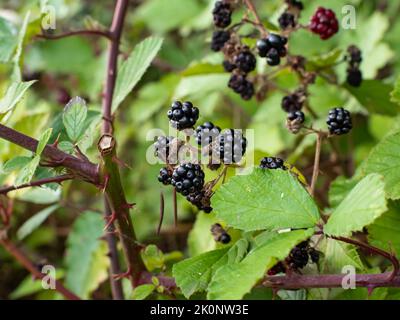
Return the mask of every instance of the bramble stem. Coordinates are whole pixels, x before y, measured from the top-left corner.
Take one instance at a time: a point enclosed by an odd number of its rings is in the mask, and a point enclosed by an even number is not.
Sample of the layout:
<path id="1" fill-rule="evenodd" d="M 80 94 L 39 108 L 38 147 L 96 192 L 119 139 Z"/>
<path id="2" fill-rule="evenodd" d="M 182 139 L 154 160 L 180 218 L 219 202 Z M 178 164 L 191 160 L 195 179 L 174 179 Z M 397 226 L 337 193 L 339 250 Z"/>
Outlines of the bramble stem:
<path id="1" fill-rule="evenodd" d="M 313 196 L 315 192 L 315 189 L 319 173 L 320 158 L 321 152 L 322 142 L 325 135 L 324 133 L 318 131 L 317 136 L 316 146 L 314 164 L 312 178 L 310 189 L 311 195 Z"/>

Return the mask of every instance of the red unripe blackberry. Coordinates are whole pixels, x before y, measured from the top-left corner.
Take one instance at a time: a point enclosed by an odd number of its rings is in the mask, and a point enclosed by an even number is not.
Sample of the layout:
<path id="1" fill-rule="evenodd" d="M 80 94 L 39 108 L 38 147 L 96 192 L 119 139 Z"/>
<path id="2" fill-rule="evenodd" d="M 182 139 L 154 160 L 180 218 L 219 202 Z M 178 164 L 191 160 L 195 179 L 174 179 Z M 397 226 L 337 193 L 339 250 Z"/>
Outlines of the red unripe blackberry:
<path id="1" fill-rule="evenodd" d="M 349 132 L 352 128 L 352 121 L 351 116 L 349 111 L 344 109 L 345 108 L 334 108 L 329 111 L 329 114 L 327 119 L 326 122 L 328 125 L 329 132 L 332 134 L 339 135 L 345 134 Z"/>
<path id="2" fill-rule="evenodd" d="M 255 57 L 248 48 L 243 49 L 245 50 L 239 52 L 235 57 L 234 59 L 234 63 L 238 69 L 239 69 L 245 73 L 248 73 L 254 70 L 256 66 L 256 59 Z"/>
<path id="3" fill-rule="evenodd" d="M 246 151 L 247 144 L 247 140 L 243 135 L 240 130 L 229 129 L 225 129 L 217 138 L 215 149 L 215 154 L 217 154 L 222 162 L 226 164 L 239 163 Z"/>
<path id="4" fill-rule="evenodd" d="M 218 30 L 218 31 L 213 32 L 211 44 L 211 49 L 214 51 L 219 51 L 223 48 L 225 44 L 230 38 L 230 32 L 222 30 Z"/>
<path id="5" fill-rule="evenodd" d="M 247 100 L 251 99 L 254 94 L 254 86 L 252 82 L 248 81 L 244 75 L 235 73 L 231 75 L 228 85 L 233 91 L 241 95 L 242 99 Z"/>
<path id="6" fill-rule="evenodd" d="M 261 161 L 259 167 L 263 169 L 281 169 L 285 170 L 287 169 L 284 163 L 283 159 L 276 157 L 264 157 Z"/>
<path id="7" fill-rule="evenodd" d="M 164 167 L 162 168 L 161 168 L 159 173 L 158 180 L 160 182 L 164 184 L 164 185 L 168 185 L 171 184 L 172 174 L 168 169 L 169 168 Z"/>
<path id="8" fill-rule="evenodd" d="M 229 3 L 224 1 L 217 1 L 212 12 L 213 16 L 214 25 L 217 27 L 224 28 L 230 25 L 231 21 L 232 8 L 231 7 Z"/>
<path id="9" fill-rule="evenodd" d="M 176 101 L 172 103 L 171 108 L 168 112 L 167 115 L 170 120 L 172 126 L 178 130 L 184 130 L 182 129 L 192 128 L 195 124 L 199 116 L 199 112 L 198 108 L 194 107 L 192 103 L 188 101 L 181 103 L 180 101 Z"/>
<path id="10" fill-rule="evenodd" d="M 324 40 L 329 38 L 333 36 L 334 34 L 338 32 L 339 28 L 339 24 L 335 14 L 331 9 L 327 9 L 322 7 L 319 7 L 311 19 L 310 26 L 310 30 L 314 33 L 319 34 L 320 38 Z"/>
<path id="11" fill-rule="evenodd" d="M 209 144 L 215 141 L 219 134 L 221 130 L 218 126 L 216 126 L 211 122 L 205 122 L 205 123 L 201 125 L 196 128 L 196 141 L 199 145 L 204 146 Z"/>
<path id="12" fill-rule="evenodd" d="M 186 163 L 182 164 L 175 169 L 172 174 L 171 184 L 175 187 L 177 192 L 181 193 L 182 195 L 186 196 L 192 193 L 199 192 L 201 191 L 204 185 L 204 181 L 205 175 L 199 164 Z"/>

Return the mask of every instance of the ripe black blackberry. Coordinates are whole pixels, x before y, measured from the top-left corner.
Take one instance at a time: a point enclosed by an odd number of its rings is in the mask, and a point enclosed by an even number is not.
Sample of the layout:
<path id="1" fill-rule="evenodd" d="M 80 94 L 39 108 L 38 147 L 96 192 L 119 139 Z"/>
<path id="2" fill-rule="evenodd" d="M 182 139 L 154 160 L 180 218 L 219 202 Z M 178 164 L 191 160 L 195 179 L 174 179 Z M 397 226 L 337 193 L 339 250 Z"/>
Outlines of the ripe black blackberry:
<path id="1" fill-rule="evenodd" d="M 172 175 L 171 184 L 177 189 L 175 190 L 185 196 L 189 195 L 189 194 L 201 191 L 204 185 L 204 179 L 205 175 L 200 165 L 196 164 L 188 163 L 179 165 L 173 172 Z"/>
<path id="2" fill-rule="evenodd" d="M 215 153 L 223 163 L 227 164 L 238 163 L 242 158 L 246 151 L 247 144 L 247 140 L 243 135 L 240 130 L 229 129 L 225 129 L 218 135 L 216 143 L 214 147 Z"/>
<path id="3" fill-rule="evenodd" d="M 233 91 L 241 95 L 242 99 L 247 100 L 251 99 L 254 94 L 254 86 L 252 82 L 248 81 L 244 75 L 237 73 L 233 73 L 230 78 L 228 85 L 229 88 L 233 89 Z"/>
<path id="4" fill-rule="evenodd" d="M 292 249 L 287 260 L 287 265 L 292 269 L 296 270 L 304 268 L 307 264 L 309 259 L 308 248 L 308 242 L 306 242 L 307 246 L 302 246 L 302 244 L 300 244 Z"/>
<path id="5" fill-rule="evenodd" d="M 210 204 L 210 200 L 209 196 L 206 195 L 204 191 L 198 191 L 200 192 L 196 192 L 189 194 L 186 198 L 187 200 L 194 205 L 200 210 L 204 211 L 205 213 L 209 213 L 213 210 Z"/>
<path id="6" fill-rule="evenodd" d="M 360 64 L 362 60 L 362 57 L 361 52 L 359 48 L 353 45 L 352 45 L 347 48 L 348 56 L 347 58 L 348 62 L 347 75 L 346 80 L 348 84 L 355 87 L 359 87 L 361 85 L 362 81 L 362 74 L 360 70 Z"/>
<path id="7" fill-rule="evenodd" d="M 256 59 L 255 57 L 247 47 L 246 48 L 238 53 L 234 58 L 234 62 L 235 66 L 245 73 L 248 73 L 254 70 L 256 66 Z"/>
<path id="8" fill-rule="evenodd" d="M 285 170 L 287 169 L 284 163 L 283 159 L 276 157 L 264 157 L 260 162 L 260 163 L 259 167 L 263 169 L 281 169 Z"/>
<path id="9" fill-rule="evenodd" d="M 158 177 L 158 181 L 164 184 L 164 185 L 168 185 L 171 184 L 172 174 L 172 172 L 165 167 L 163 167 L 162 169 L 161 167 Z"/>
<path id="10" fill-rule="evenodd" d="M 204 146 L 209 144 L 215 141 L 219 134 L 221 130 L 218 126 L 216 126 L 211 122 L 205 122 L 205 123 L 201 125 L 196 128 L 196 141 L 199 145 Z"/>
<path id="11" fill-rule="evenodd" d="M 198 108 L 194 107 L 192 103 L 188 101 L 181 103 L 180 101 L 176 101 L 172 103 L 171 108 L 168 112 L 167 115 L 170 120 L 172 126 L 178 130 L 184 130 L 182 129 L 192 128 L 196 122 L 199 116 L 199 112 Z"/>
<path id="12" fill-rule="evenodd" d="M 294 28 L 296 24 L 295 17 L 292 13 L 286 11 L 281 14 L 282 15 L 278 18 L 278 22 L 281 29 L 284 30 L 288 28 Z"/>
<path id="13" fill-rule="evenodd" d="M 219 223 L 216 223 L 211 226 L 211 233 L 213 236 L 215 241 L 225 244 L 229 243 L 231 241 L 231 237 L 230 236 L 226 231 Z"/>
<path id="14" fill-rule="evenodd" d="M 230 32 L 222 30 L 218 30 L 218 31 L 213 32 L 211 44 L 211 49 L 214 51 L 219 51 L 223 48 L 225 44 L 230 38 Z"/>
<path id="15" fill-rule="evenodd" d="M 212 12 L 213 16 L 214 25 L 217 27 L 224 28 L 230 25 L 231 21 L 232 9 L 229 3 L 225 1 L 217 1 Z"/>
<path id="16" fill-rule="evenodd" d="M 279 64 L 282 57 L 286 56 L 287 51 L 285 46 L 287 42 L 287 38 L 276 34 L 270 33 L 267 38 L 258 40 L 256 44 L 258 51 L 260 57 L 267 57 L 267 63 L 271 66 L 275 66 Z"/>
<path id="17" fill-rule="evenodd" d="M 305 116 L 303 112 L 301 111 L 295 111 L 293 112 L 289 112 L 287 118 L 290 121 L 295 121 L 300 123 L 304 123 L 305 120 Z"/>
<path id="18" fill-rule="evenodd" d="M 224 60 L 223 63 L 224 70 L 227 72 L 232 72 L 235 68 L 236 70 L 236 65 L 227 60 Z"/>
<path id="19" fill-rule="evenodd" d="M 165 162 L 167 162 L 168 157 L 169 157 L 171 142 L 173 141 L 174 137 L 170 136 L 159 136 L 153 145 L 155 150 L 155 156 L 156 156 Z"/>
<path id="20" fill-rule="evenodd" d="M 300 111 L 302 108 L 305 98 L 304 93 L 301 91 L 297 91 L 293 93 L 283 97 L 281 102 L 281 106 L 283 110 L 289 113 L 292 112 Z"/>
<path id="21" fill-rule="evenodd" d="M 353 65 L 358 64 L 362 62 L 362 55 L 361 51 L 358 47 L 354 45 L 350 45 L 347 49 L 347 50 L 349 57 L 350 58 L 348 58 L 351 65 Z"/>
<path id="22" fill-rule="evenodd" d="M 352 123 L 351 116 L 349 111 L 344 109 L 345 108 L 334 108 L 329 111 L 329 114 L 327 119 L 326 122 L 328 125 L 329 132 L 332 134 L 339 135 L 345 134 L 349 132 L 352 128 Z"/>
<path id="23" fill-rule="evenodd" d="M 354 87 L 358 87 L 361 85 L 362 81 L 362 75 L 361 71 L 357 68 L 349 67 L 347 70 L 346 82 L 350 85 Z"/>

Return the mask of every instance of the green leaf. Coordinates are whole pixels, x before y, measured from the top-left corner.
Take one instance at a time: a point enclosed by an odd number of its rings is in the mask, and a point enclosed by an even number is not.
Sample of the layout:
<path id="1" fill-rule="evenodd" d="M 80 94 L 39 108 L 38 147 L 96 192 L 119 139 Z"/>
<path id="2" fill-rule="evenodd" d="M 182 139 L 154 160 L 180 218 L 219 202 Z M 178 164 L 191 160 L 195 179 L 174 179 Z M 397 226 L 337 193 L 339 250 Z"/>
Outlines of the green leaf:
<path id="1" fill-rule="evenodd" d="M 36 151 L 36 155 L 41 155 L 49 140 L 51 136 L 52 132 L 52 128 L 49 128 L 43 133 L 39 139 L 39 140 Z"/>
<path id="2" fill-rule="evenodd" d="M 239 263 L 229 263 L 217 270 L 209 286 L 207 299 L 229 300 L 235 300 L 240 299 L 253 288 L 253 287 L 265 274 L 265 272 L 275 265 L 279 261 L 287 257 L 293 247 L 302 241 L 308 238 L 315 232 L 312 228 L 307 230 L 299 230 L 283 233 L 274 233 L 270 235 L 266 241 L 255 248 Z"/>
<path id="3" fill-rule="evenodd" d="M 126 61 L 124 61 L 120 69 L 117 77 L 115 90 L 112 107 L 113 112 L 114 112 L 142 77 L 160 49 L 163 41 L 163 39 L 158 37 L 149 37 L 137 45 Z"/>
<path id="4" fill-rule="evenodd" d="M 332 274 L 337 273 L 341 273 L 344 266 L 349 265 L 353 266 L 359 270 L 363 270 L 364 267 L 355 246 L 350 245 L 336 240 L 327 238 L 326 241 L 326 248 L 324 252 L 324 258 L 322 266 L 324 273 Z"/>
<path id="5" fill-rule="evenodd" d="M 63 122 L 69 138 L 75 143 L 80 137 L 85 127 L 85 122 L 87 115 L 87 108 L 85 100 L 79 97 L 75 97 L 68 102 L 64 109 L 63 116 Z"/>
<path id="6" fill-rule="evenodd" d="M 15 184 L 16 186 L 21 185 L 27 183 L 29 183 L 32 179 L 39 164 L 40 160 L 40 157 L 41 156 L 37 155 L 33 158 L 32 158 L 30 162 L 25 165 L 19 173 L 16 179 Z"/>
<path id="7" fill-rule="evenodd" d="M 391 201 L 388 205 L 389 210 L 380 217 L 372 224 L 368 228 L 368 237 L 369 243 L 382 249 L 388 251 L 394 250 L 399 257 L 400 253 L 400 202 L 396 201 L 395 202 Z"/>
<path id="8" fill-rule="evenodd" d="M 395 199 L 399 199 L 400 197 L 400 132 L 390 135 L 386 137 L 372 149 L 362 168 L 362 172 L 365 174 L 374 173 L 379 173 L 384 177 L 385 185 L 385 190 L 388 198 Z"/>
<path id="9" fill-rule="evenodd" d="M 104 222 L 101 215 L 97 213 L 88 211 L 83 213 L 75 222 L 67 240 L 67 252 L 65 262 L 67 274 L 66 274 L 65 285 L 83 299 L 88 299 L 90 295 L 98 286 L 102 282 L 107 279 L 108 275 L 107 271 L 109 264 L 109 259 L 107 255 L 108 250 L 106 244 L 100 239 L 103 235 Z"/>
<path id="10" fill-rule="evenodd" d="M 155 289 L 156 287 L 152 284 L 145 284 L 137 287 L 133 290 L 131 298 L 133 300 L 143 300 L 147 298 Z"/>
<path id="11" fill-rule="evenodd" d="M 355 179 L 349 179 L 345 177 L 341 176 L 340 176 L 332 182 L 329 191 L 329 202 L 331 207 L 337 207 L 351 190 L 353 189 L 359 180 Z"/>
<path id="12" fill-rule="evenodd" d="M 400 77 L 398 77 L 395 83 L 393 91 L 390 93 L 391 101 L 400 105 Z"/>
<path id="13" fill-rule="evenodd" d="M 3 169 L 4 173 L 10 173 L 13 171 L 19 170 L 20 169 L 27 165 L 31 160 L 31 158 L 30 157 L 22 156 L 18 156 L 16 157 L 11 159 L 7 161 L 4 165 L 2 169 Z"/>
<path id="14" fill-rule="evenodd" d="M 17 232 L 17 236 L 19 240 L 22 240 L 29 235 L 41 225 L 55 210 L 59 208 L 59 204 L 56 204 L 46 208 L 37 213 L 29 219 L 19 228 Z"/>
<path id="15" fill-rule="evenodd" d="M 208 214 L 201 212 L 199 212 L 196 217 L 196 220 L 189 234 L 188 239 L 188 249 L 190 256 L 195 256 L 208 251 L 216 249 L 216 242 L 211 234 L 210 229 L 213 224 L 217 222 L 214 214 Z"/>
<path id="16" fill-rule="evenodd" d="M 353 87 L 347 84 L 343 86 L 357 99 L 360 104 L 366 108 L 369 112 L 374 113 L 390 115 L 394 116 L 400 111 L 399 106 L 390 100 L 390 94 L 392 90 L 392 86 L 384 83 L 379 80 L 363 80 L 362 85 L 358 88 Z"/>
<path id="17" fill-rule="evenodd" d="M 315 226 L 319 219 L 319 212 L 316 205 L 306 190 L 290 172 L 282 170 L 266 170 L 255 168 L 250 174 L 237 176 L 233 177 L 218 190 L 211 200 L 217 217 L 226 221 L 229 225 L 242 230 L 249 231 L 266 229 L 271 230 L 275 230 L 285 228 L 307 228 Z"/>
<path id="18" fill-rule="evenodd" d="M 27 90 L 36 80 L 31 80 L 33 81 L 25 82 L 13 82 L 9 87 L 6 92 L 4 96 L 0 101 L 0 114 L 4 114 L 8 112 L 14 108 L 19 101 L 20 101 Z"/>
<path id="19" fill-rule="evenodd" d="M 0 63 L 4 63 L 9 61 L 14 51 L 17 44 L 17 31 L 15 27 L 8 21 L 2 17 L 0 17 Z"/>
<path id="20" fill-rule="evenodd" d="M 377 174 L 370 174 L 361 180 L 351 191 L 333 212 L 324 228 L 324 232 L 329 235 L 340 236 L 348 236 L 355 231 L 361 231 L 366 226 L 370 224 L 387 210 L 384 188 L 383 176 Z"/>
<path id="21" fill-rule="evenodd" d="M 12 78 L 15 81 L 21 82 L 22 80 L 22 61 L 21 57 L 23 50 L 23 48 L 24 40 L 31 13 L 29 10 L 25 15 L 21 28 L 18 35 L 17 42 L 17 46 L 15 54 L 13 58 L 13 66 L 14 64 Z"/>
<path id="22" fill-rule="evenodd" d="M 204 74 L 184 77 L 183 77 L 175 90 L 174 97 L 179 98 L 185 97 L 189 95 L 195 95 L 197 94 L 206 95 L 216 91 L 223 91 L 226 89 L 226 85 L 229 79 L 229 75 L 225 74 Z"/>
<path id="23" fill-rule="evenodd" d="M 315 70 L 321 68 L 326 68 L 335 64 L 341 55 L 343 49 L 337 48 L 334 49 L 326 53 L 321 54 L 316 56 L 312 56 L 311 58 L 307 60 L 308 66 L 311 70 Z"/>
<path id="24" fill-rule="evenodd" d="M 147 270 L 151 272 L 157 269 L 161 269 L 164 267 L 165 259 L 164 261 L 164 256 L 162 251 L 158 249 L 156 245 L 147 245 L 145 249 L 141 254 L 142 258 Z"/>
<path id="25" fill-rule="evenodd" d="M 226 263 L 231 263 L 240 261 L 243 257 L 246 251 L 248 244 L 246 240 L 242 239 L 230 248 L 226 248 L 210 251 L 178 263 L 173 266 L 173 275 L 178 286 L 186 298 L 189 298 L 193 293 L 206 290 L 207 286 L 216 270 Z"/>

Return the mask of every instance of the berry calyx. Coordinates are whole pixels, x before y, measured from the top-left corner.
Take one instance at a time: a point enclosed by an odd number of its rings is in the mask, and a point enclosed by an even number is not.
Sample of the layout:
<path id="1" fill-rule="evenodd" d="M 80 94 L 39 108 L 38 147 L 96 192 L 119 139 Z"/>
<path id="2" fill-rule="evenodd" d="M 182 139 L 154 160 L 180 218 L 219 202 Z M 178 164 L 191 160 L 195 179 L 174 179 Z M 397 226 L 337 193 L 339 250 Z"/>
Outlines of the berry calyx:
<path id="1" fill-rule="evenodd" d="M 310 23 L 310 30 L 314 33 L 318 34 L 321 39 L 325 40 L 331 37 L 338 32 L 339 24 L 335 14 L 331 9 L 327 9 L 320 6 L 312 17 Z"/>
<path id="2" fill-rule="evenodd" d="M 241 95 L 242 99 L 246 100 L 250 100 L 254 94 L 254 87 L 253 83 L 247 80 L 245 76 L 239 73 L 233 73 L 230 78 L 228 85 L 229 88 L 233 89 L 233 91 Z"/>
<path id="3" fill-rule="evenodd" d="M 352 123 L 351 116 L 349 111 L 344 109 L 345 108 L 334 108 L 329 111 L 329 113 L 328 117 L 326 121 L 330 134 L 340 135 L 348 133 L 352 128 Z"/>
<path id="4" fill-rule="evenodd" d="M 300 130 L 302 127 L 305 120 L 305 116 L 303 112 L 301 111 L 295 111 L 293 112 L 289 112 L 287 118 L 286 122 L 286 126 L 291 133 L 297 134 Z"/>
<path id="5" fill-rule="evenodd" d="M 214 25 L 217 27 L 224 28 L 230 25 L 231 21 L 232 8 L 231 7 L 229 3 L 224 1 L 217 1 L 212 12 L 213 16 Z"/>
<path id="6" fill-rule="evenodd" d="M 256 59 L 254 55 L 252 54 L 248 48 L 245 48 L 245 49 L 241 51 L 236 55 L 234 59 L 234 63 L 238 69 L 239 69 L 245 73 L 248 73 L 254 70 L 256 66 Z"/>
<path id="7" fill-rule="evenodd" d="M 173 171 L 172 175 L 171 184 L 177 189 L 175 190 L 185 196 L 189 195 L 189 194 L 201 191 L 204 185 L 204 181 L 205 175 L 199 164 L 186 163 L 180 165 Z"/>
<path id="8" fill-rule="evenodd" d="M 162 169 L 161 167 L 158 177 L 158 181 L 165 185 L 167 185 L 171 184 L 172 174 L 172 172 L 165 167 L 163 167 Z"/>
<path id="9" fill-rule="evenodd" d="M 246 151 L 247 144 L 247 140 L 243 135 L 240 130 L 226 129 L 218 135 L 215 148 L 215 154 L 217 154 L 222 162 L 226 164 L 239 163 Z"/>
<path id="10" fill-rule="evenodd" d="M 188 128 L 192 128 L 195 124 L 199 116 L 199 112 L 198 108 L 194 107 L 192 103 L 188 101 L 181 103 L 180 101 L 176 101 L 172 103 L 171 108 L 168 112 L 167 115 L 170 120 L 172 126 L 178 130 L 183 130 Z"/>
<path id="11" fill-rule="evenodd" d="M 211 49 L 214 51 L 219 51 L 223 48 L 225 44 L 230 38 L 230 32 L 222 30 L 218 30 L 218 31 L 213 32 L 211 44 Z"/>
<path id="12" fill-rule="evenodd" d="M 211 122 L 205 122 L 205 123 L 201 125 L 196 128 L 196 141 L 199 145 L 204 146 L 209 144 L 215 141 L 219 134 L 221 130 L 218 126 L 216 126 Z"/>
<path id="13" fill-rule="evenodd" d="M 284 163 L 283 159 L 276 157 L 264 157 L 261 161 L 259 167 L 263 169 L 281 169 L 285 170 L 287 169 Z"/>

